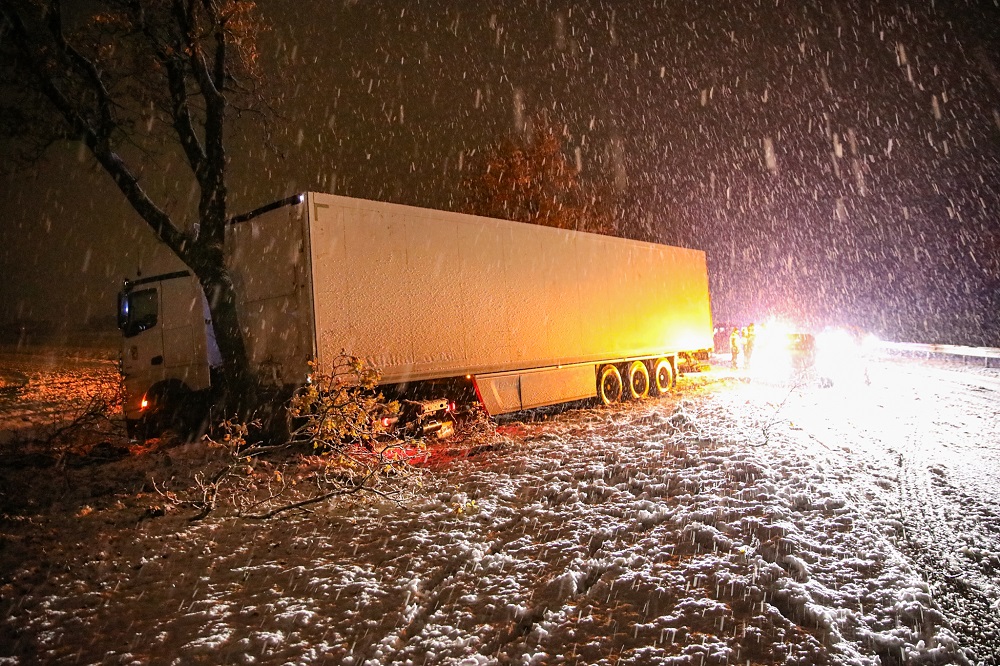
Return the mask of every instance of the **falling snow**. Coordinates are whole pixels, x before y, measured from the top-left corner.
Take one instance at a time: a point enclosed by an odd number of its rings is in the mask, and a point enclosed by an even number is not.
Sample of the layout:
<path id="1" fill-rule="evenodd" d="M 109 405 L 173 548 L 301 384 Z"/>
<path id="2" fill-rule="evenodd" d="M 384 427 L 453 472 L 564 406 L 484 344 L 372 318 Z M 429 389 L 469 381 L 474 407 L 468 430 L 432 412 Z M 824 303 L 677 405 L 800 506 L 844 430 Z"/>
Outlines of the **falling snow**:
<path id="1" fill-rule="evenodd" d="M 263 65 L 272 81 L 276 117 L 266 136 L 235 123 L 229 140 L 231 212 L 242 212 L 295 192 L 317 191 L 445 209 L 457 208 L 470 155 L 521 131 L 540 113 L 566 129 L 566 151 L 578 168 L 616 193 L 624 232 L 707 250 L 717 319 L 748 322 L 779 313 L 814 324 L 853 324 L 895 340 L 1000 345 L 1000 253 L 997 89 L 1000 83 L 997 3 L 925 3 L 915 6 L 853 0 L 834 7 L 767 2 L 664 3 L 648 0 L 623 7 L 586 3 L 558 8 L 546 3 L 471 6 L 457 1 L 408 3 L 406 10 L 377 3 L 315 3 L 286 12 L 282 3 L 268 3 Z M 120 280 L 158 251 L 104 175 L 80 167 L 76 147 L 54 154 L 36 173 L 8 178 L 2 208 L 5 230 L 0 262 L 12 281 L 4 298 L 6 318 L 77 321 L 106 311 Z M 180 217 L 197 206 L 182 169 L 163 154 L 142 179 Z M 87 284 L 87 298 L 49 288 L 52 284 Z"/>

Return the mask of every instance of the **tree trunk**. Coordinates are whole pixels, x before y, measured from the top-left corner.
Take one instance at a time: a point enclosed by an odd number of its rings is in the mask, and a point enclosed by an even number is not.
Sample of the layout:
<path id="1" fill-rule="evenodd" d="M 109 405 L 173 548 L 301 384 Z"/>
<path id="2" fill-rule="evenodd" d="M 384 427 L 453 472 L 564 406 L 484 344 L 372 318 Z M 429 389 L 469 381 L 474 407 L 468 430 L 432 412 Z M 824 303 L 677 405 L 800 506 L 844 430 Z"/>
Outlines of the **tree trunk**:
<path id="1" fill-rule="evenodd" d="M 209 304 L 213 327 L 223 362 L 222 384 L 218 397 L 228 416 L 246 417 L 255 406 L 256 382 L 250 367 L 243 332 L 239 322 L 236 291 L 219 247 L 198 248 L 187 261 L 198 278 Z"/>

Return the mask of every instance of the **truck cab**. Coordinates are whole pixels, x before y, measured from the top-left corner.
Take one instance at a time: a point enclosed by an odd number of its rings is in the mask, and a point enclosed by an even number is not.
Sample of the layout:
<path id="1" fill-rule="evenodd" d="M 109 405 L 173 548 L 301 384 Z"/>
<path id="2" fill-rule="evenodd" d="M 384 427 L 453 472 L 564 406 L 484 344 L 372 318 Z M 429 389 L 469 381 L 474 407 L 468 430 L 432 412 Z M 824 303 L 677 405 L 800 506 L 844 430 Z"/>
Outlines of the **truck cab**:
<path id="1" fill-rule="evenodd" d="M 199 283 L 189 271 L 177 271 L 125 281 L 118 298 L 118 325 L 122 333 L 121 369 L 125 384 L 126 401 L 124 412 L 130 432 L 137 432 L 140 424 L 155 424 L 162 428 L 179 415 L 178 410 L 191 402 L 190 398 L 211 387 L 210 362 L 219 356 L 211 330 L 207 304 Z"/>

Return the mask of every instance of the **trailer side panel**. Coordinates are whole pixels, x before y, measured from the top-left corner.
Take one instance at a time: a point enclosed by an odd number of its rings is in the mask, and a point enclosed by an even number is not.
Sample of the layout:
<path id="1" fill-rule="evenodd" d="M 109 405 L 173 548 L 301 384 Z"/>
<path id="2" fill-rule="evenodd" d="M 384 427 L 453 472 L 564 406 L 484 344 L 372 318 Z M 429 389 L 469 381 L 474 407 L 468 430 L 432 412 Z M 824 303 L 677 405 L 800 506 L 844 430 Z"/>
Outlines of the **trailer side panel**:
<path id="1" fill-rule="evenodd" d="M 520 223 L 321 194 L 310 194 L 307 198 L 318 361 L 328 364 L 342 349 L 366 359 L 381 370 L 386 383 L 555 366 L 705 349 L 713 345 L 704 252 Z"/>

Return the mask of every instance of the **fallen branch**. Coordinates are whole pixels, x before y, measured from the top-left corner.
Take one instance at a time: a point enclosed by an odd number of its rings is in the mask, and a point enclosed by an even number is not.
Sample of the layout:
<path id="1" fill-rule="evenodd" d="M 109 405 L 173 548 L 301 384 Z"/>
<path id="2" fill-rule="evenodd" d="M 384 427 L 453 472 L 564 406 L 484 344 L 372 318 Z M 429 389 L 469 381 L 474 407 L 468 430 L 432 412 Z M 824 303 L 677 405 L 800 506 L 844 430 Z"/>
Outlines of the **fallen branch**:
<path id="1" fill-rule="evenodd" d="M 339 497 L 364 493 L 398 502 L 419 485 L 421 471 L 411 463 L 427 458 L 423 441 L 400 438 L 387 431 L 382 418 L 397 413 L 398 405 L 387 402 L 374 390 L 379 376 L 355 357 L 343 356 L 337 360 L 331 373 L 313 372 L 312 381 L 295 394 L 288 410 L 296 425 L 287 441 L 250 444 L 251 434 L 260 424 L 226 421 L 220 425 L 225 434 L 220 441 L 208 443 L 228 448 L 232 456 L 209 481 L 198 475 L 185 497 L 156 490 L 173 505 L 193 508 L 198 511 L 190 520 L 202 520 L 223 505 L 229 506 L 235 516 L 258 520 L 268 519 Z"/>
<path id="2" fill-rule="evenodd" d="M 751 446 L 758 447 L 766 446 L 769 442 L 770 438 L 770 432 L 773 426 L 777 423 L 778 417 L 781 412 L 794 392 L 802 386 L 802 382 L 797 382 L 791 386 L 781 403 L 778 405 L 767 424 L 760 428 L 764 437 L 764 441 L 758 444 L 751 443 Z"/>

